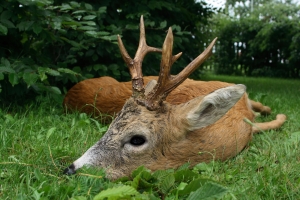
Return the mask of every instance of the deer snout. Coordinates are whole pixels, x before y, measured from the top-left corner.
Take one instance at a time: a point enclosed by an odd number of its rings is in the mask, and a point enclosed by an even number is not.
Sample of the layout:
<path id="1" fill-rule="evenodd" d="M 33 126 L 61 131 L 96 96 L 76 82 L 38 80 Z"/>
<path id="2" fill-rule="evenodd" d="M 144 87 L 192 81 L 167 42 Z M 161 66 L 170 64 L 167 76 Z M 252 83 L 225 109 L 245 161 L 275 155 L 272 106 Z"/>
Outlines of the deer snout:
<path id="1" fill-rule="evenodd" d="M 64 173 L 62 174 L 71 175 L 72 175 L 76 173 L 74 164 L 72 164 L 62 172 Z"/>

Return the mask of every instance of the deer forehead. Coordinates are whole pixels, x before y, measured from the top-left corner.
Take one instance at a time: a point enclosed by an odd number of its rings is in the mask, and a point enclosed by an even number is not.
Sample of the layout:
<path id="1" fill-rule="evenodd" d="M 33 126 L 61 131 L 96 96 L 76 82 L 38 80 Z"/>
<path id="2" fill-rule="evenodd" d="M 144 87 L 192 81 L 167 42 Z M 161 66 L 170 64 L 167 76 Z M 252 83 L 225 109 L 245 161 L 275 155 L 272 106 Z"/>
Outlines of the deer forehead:
<path id="1" fill-rule="evenodd" d="M 110 136 L 116 139 L 123 139 L 124 137 L 128 137 L 136 135 L 141 135 L 146 136 L 160 133 L 162 128 L 167 126 L 168 122 L 168 111 L 160 112 L 147 110 L 144 106 L 138 105 L 131 97 L 125 104 L 124 106 L 110 126 L 107 132 Z"/>

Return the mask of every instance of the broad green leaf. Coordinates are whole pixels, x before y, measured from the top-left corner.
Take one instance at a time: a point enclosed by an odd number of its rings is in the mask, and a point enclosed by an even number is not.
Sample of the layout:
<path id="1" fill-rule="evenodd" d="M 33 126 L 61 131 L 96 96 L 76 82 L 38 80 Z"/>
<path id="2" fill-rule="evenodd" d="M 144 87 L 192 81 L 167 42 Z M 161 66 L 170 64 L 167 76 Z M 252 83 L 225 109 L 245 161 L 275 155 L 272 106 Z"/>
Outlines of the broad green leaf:
<path id="1" fill-rule="evenodd" d="M 81 68 L 79 66 L 76 66 L 72 69 L 74 72 L 81 73 Z"/>
<path id="2" fill-rule="evenodd" d="M 117 35 L 113 35 L 109 36 L 102 36 L 98 38 L 100 38 L 104 40 L 112 41 L 117 40 Z"/>
<path id="3" fill-rule="evenodd" d="M 54 87 L 51 87 L 50 86 L 49 91 L 54 93 L 55 94 L 61 94 L 61 92 L 59 88 L 52 86 Z"/>
<path id="4" fill-rule="evenodd" d="M 18 24 L 17 25 L 17 29 L 18 27 L 19 31 L 25 31 L 29 29 L 32 25 L 34 22 L 35 21 L 22 21 Z"/>
<path id="5" fill-rule="evenodd" d="M 63 3 L 61 7 L 60 6 L 60 10 L 64 11 L 65 10 L 72 10 L 72 7 L 68 4 Z"/>
<path id="6" fill-rule="evenodd" d="M 113 75 L 118 76 L 121 74 L 119 70 L 114 70 L 112 71 Z"/>
<path id="7" fill-rule="evenodd" d="M 74 75 L 78 75 L 80 76 L 82 75 L 74 71 L 67 68 L 58 68 L 57 71 L 65 73 Z"/>
<path id="8" fill-rule="evenodd" d="M 127 77 L 129 77 L 130 76 L 128 72 L 126 71 L 121 71 L 122 76 Z"/>
<path id="9" fill-rule="evenodd" d="M 97 64 L 93 66 L 93 68 L 95 71 L 99 71 L 100 70 L 106 72 L 107 71 L 107 67 L 105 65 Z"/>
<path id="10" fill-rule="evenodd" d="M 53 24 L 53 29 L 60 30 L 61 28 L 62 22 L 60 21 L 54 21 Z"/>
<path id="11" fill-rule="evenodd" d="M 96 27 L 88 26 L 80 26 L 82 27 L 78 27 L 77 30 L 88 30 L 86 31 L 96 30 Z"/>
<path id="12" fill-rule="evenodd" d="M 39 73 L 39 74 L 41 81 L 43 81 L 47 79 L 48 77 L 45 72 L 43 72 Z"/>
<path id="13" fill-rule="evenodd" d="M 78 22 L 74 21 L 63 21 L 62 24 L 64 25 L 68 25 L 73 27 L 71 28 L 76 28 L 78 26 L 82 26 L 82 24 Z"/>
<path id="14" fill-rule="evenodd" d="M 27 85 L 28 88 L 30 86 L 37 82 L 39 76 L 35 73 L 29 73 L 25 72 L 23 75 L 23 79 Z"/>
<path id="15" fill-rule="evenodd" d="M 42 70 L 41 71 L 39 67 L 38 69 L 39 75 L 41 81 L 43 81 L 47 79 L 46 71 Z"/>
<path id="16" fill-rule="evenodd" d="M 10 73 L 9 76 L 9 81 L 11 84 L 13 86 L 19 83 L 19 79 L 17 74 L 15 73 Z"/>
<path id="17" fill-rule="evenodd" d="M 142 180 L 149 181 L 152 177 L 150 170 L 146 169 L 146 170 L 141 172 L 141 176 Z"/>
<path id="18" fill-rule="evenodd" d="M 3 25 L 8 28 L 15 28 L 15 25 L 9 20 L 3 19 L 5 20 L 1 20 L 2 25 Z"/>
<path id="19" fill-rule="evenodd" d="M 82 21 L 81 24 L 84 24 L 90 26 L 96 26 L 96 23 L 93 21 Z"/>
<path id="20" fill-rule="evenodd" d="M 91 20 L 96 18 L 96 16 L 94 15 L 86 15 L 88 16 L 84 16 L 83 19 L 84 20 Z"/>
<path id="21" fill-rule="evenodd" d="M 1 13 L 0 19 L 2 20 L 6 20 L 10 19 L 13 14 L 11 11 L 6 10 L 2 12 Z"/>
<path id="22" fill-rule="evenodd" d="M 195 166 L 194 166 L 193 170 L 202 171 L 208 171 L 212 170 L 208 164 L 203 162 L 201 163 L 199 163 Z"/>
<path id="23" fill-rule="evenodd" d="M 162 180 L 163 179 L 170 174 L 170 172 L 166 170 L 159 170 L 155 171 L 152 175 L 153 177 L 159 180 Z"/>
<path id="24" fill-rule="evenodd" d="M 10 67 L 0 67 L 0 73 L 5 72 L 11 73 L 15 73 L 15 70 Z"/>
<path id="25" fill-rule="evenodd" d="M 7 35 L 8 30 L 7 27 L 0 23 L 0 33 L 4 34 L 2 35 Z"/>
<path id="26" fill-rule="evenodd" d="M 143 166 L 141 166 L 139 167 L 133 171 L 131 176 L 133 177 L 133 178 L 137 176 L 143 171 L 147 171 L 147 169 Z"/>
<path id="27" fill-rule="evenodd" d="M 116 64 L 112 64 L 110 65 L 109 66 L 109 70 L 114 71 L 119 69 L 119 66 Z"/>
<path id="28" fill-rule="evenodd" d="M 73 8 L 77 8 L 80 7 L 80 4 L 74 1 L 71 1 L 70 4 Z"/>
<path id="29" fill-rule="evenodd" d="M 11 66 L 9 60 L 3 57 L 1 59 L 1 63 L 5 65 L 5 67 L 6 67 L 10 68 Z"/>
<path id="30" fill-rule="evenodd" d="M 71 40 L 68 39 L 64 37 L 60 37 L 60 38 L 73 46 L 79 48 L 83 48 L 83 46 L 79 43 L 75 41 Z"/>
<path id="31" fill-rule="evenodd" d="M 102 191 L 97 195 L 94 198 L 94 200 L 101 200 L 106 198 L 109 199 L 130 199 L 130 197 L 135 195 L 139 194 L 133 187 L 126 185 L 121 185 L 123 186 L 119 186 L 107 189 Z"/>
<path id="32" fill-rule="evenodd" d="M 166 20 L 160 23 L 160 28 L 164 28 L 168 25 L 167 24 Z"/>
<path id="33" fill-rule="evenodd" d="M 93 10 L 93 8 L 91 4 L 85 3 L 85 8 L 88 10 Z"/>
<path id="34" fill-rule="evenodd" d="M 100 7 L 98 10 L 98 12 L 99 14 L 106 13 L 106 11 L 107 7 Z"/>
<path id="35" fill-rule="evenodd" d="M 141 176 L 139 173 L 138 175 L 134 177 L 132 181 L 129 182 L 131 187 L 135 188 L 133 189 L 138 189 L 141 178 Z"/>
<path id="36" fill-rule="evenodd" d="M 28 34 L 25 32 L 24 32 L 20 35 L 22 35 L 21 43 L 23 44 L 27 42 L 28 40 Z"/>
<path id="37" fill-rule="evenodd" d="M 71 14 L 75 15 L 74 14 L 86 13 L 88 11 L 84 10 L 78 10 L 76 11 L 75 11 Z"/>
<path id="38" fill-rule="evenodd" d="M 186 195 L 194 191 L 195 191 L 202 186 L 208 182 L 212 182 L 211 181 L 210 179 L 209 179 L 200 178 L 196 179 L 192 181 L 182 190 L 177 193 L 180 195 Z"/>
<path id="39" fill-rule="evenodd" d="M 174 184 L 175 183 L 175 179 L 174 174 L 170 174 L 164 178 L 161 183 L 160 187 L 161 191 L 165 194 L 167 194 Z"/>
<path id="40" fill-rule="evenodd" d="M 184 182 L 181 182 L 177 188 L 177 190 L 183 190 L 188 184 Z"/>
<path id="41" fill-rule="evenodd" d="M 40 25 L 41 24 L 35 23 L 34 23 L 32 27 L 33 31 L 37 36 L 43 29 Z"/>
<path id="42" fill-rule="evenodd" d="M 138 25 L 134 24 L 129 24 L 124 27 L 127 29 L 134 29 L 132 30 L 138 29 Z"/>
<path id="43" fill-rule="evenodd" d="M 0 80 L 3 80 L 4 78 L 4 74 L 0 72 Z"/>
<path id="44" fill-rule="evenodd" d="M 181 32 L 181 27 L 177 25 L 175 25 L 174 28 L 176 30 L 179 32 Z"/>
<path id="45" fill-rule="evenodd" d="M 190 165 L 190 163 L 188 162 L 186 163 L 185 163 L 177 169 L 177 171 L 184 170 L 185 170 L 189 169 Z"/>
<path id="46" fill-rule="evenodd" d="M 98 33 L 95 31 L 86 31 L 85 34 L 92 37 L 98 38 Z"/>
<path id="47" fill-rule="evenodd" d="M 188 196 L 187 200 L 197 200 L 201 199 L 202 200 L 215 199 L 219 199 L 223 197 L 228 191 L 228 189 L 220 185 L 215 183 L 210 182 L 206 184 L 198 189 L 194 192 L 193 192 Z"/>
<path id="48" fill-rule="evenodd" d="M 174 34 L 181 36 L 183 35 L 183 32 L 177 32 Z"/>
<path id="49" fill-rule="evenodd" d="M 46 73 L 47 73 L 53 76 L 60 76 L 60 73 L 58 71 L 48 68 L 46 69 Z"/>
<path id="50" fill-rule="evenodd" d="M 192 181 L 192 180 L 197 178 L 200 175 L 188 169 L 186 169 L 184 170 L 176 171 L 174 175 L 175 178 L 177 182 L 188 182 Z"/>
<path id="51" fill-rule="evenodd" d="M 47 67 L 38 67 L 38 71 L 40 75 L 40 76 L 44 76 L 45 75 L 42 75 L 46 73 L 51 75 L 54 76 L 60 76 L 60 73 L 58 71 L 51 69 Z M 45 78 L 47 77 L 42 77 Z"/>
<path id="52" fill-rule="evenodd" d="M 109 32 L 104 31 L 100 31 L 96 33 L 100 36 L 106 36 L 112 34 Z"/>
<path id="53" fill-rule="evenodd" d="M 99 38 L 107 40 L 116 40 L 117 37 L 114 35 L 110 35 L 111 33 L 104 31 L 98 31 L 100 32 L 94 31 L 86 31 L 85 34 L 86 34 L 93 37 L 98 38 Z M 103 36 L 107 36 L 108 37 L 103 37 Z"/>

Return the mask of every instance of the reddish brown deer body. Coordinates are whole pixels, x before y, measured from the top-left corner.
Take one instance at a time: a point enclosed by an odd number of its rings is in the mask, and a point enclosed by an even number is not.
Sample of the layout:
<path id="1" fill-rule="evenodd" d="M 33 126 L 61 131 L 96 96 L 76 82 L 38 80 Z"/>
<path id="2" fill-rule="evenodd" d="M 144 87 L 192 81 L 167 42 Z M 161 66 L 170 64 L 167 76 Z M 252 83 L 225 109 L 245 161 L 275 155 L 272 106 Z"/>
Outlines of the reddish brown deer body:
<path id="1" fill-rule="evenodd" d="M 100 118 L 107 122 L 111 122 L 113 116 L 121 110 L 125 103 L 132 93 L 132 87 L 131 82 L 119 82 L 111 77 L 102 77 L 98 78 L 88 79 L 78 83 L 69 90 L 64 99 L 63 104 L 65 110 L 70 112 L 77 110 Z M 184 103 L 194 98 L 202 95 L 206 95 L 218 89 L 233 85 L 229 83 L 217 81 L 196 81 L 191 79 L 187 79 L 167 96 L 166 101 L 173 105 Z M 270 108 L 261 104 L 261 103 L 250 100 L 251 108 L 256 112 L 263 114 L 270 114 L 271 110 Z M 147 76 L 143 78 L 146 86 L 151 80 L 157 80 L 158 76 Z"/>
<path id="2" fill-rule="evenodd" d="M 216 159 L 224 160 L 233 156 L 240 152 L 249 142 L 255 129 L 243 120 L 246 118 L 253 122 L 254 117 L 244 86 L 228 84 L 203 96 L 198 96 L 182 104 L 173 105 L 165 101 L 169 93 L 185 80 L 211 53 L 212 48 L 216 40 L 211 43 L 207 49 L 187 66 L 182 72 L 175 76 L 170 76 L 170 67 L 182 54 L 172 55 L 173 36 L 170 28 L 162 48 L 162 57 L 160 74 L 157 83 L 151 81 L 144 89 L 141 68 L 142 59 L 149 52 L 160 52 L 160 50 L 146 45 L 143 21 L 141 17 L 140 29 L 141 33 L 139 46 L 135 58 L 131 59 L 124 47 L 120 38 L 118 40 L 121 53 L 130 71 L 132 78 L 132 95 L 126 102 L 121 110 L 111 124 L 105 135 L 93 146 L 64 171 L 69 175 L 85 165 L 89 165 L 107 168 L 109 178 L 114 179 L 126 175 L 130 175 L 133 170 L 142 164 L 151 170 L 175 168 L 188 161 L 193 165 L 200 162 Z M 263 124 L 258 124 L 261 129 L 280 127 L 285 119 L 285 115 L 278 115 L 277 120 Z"/>

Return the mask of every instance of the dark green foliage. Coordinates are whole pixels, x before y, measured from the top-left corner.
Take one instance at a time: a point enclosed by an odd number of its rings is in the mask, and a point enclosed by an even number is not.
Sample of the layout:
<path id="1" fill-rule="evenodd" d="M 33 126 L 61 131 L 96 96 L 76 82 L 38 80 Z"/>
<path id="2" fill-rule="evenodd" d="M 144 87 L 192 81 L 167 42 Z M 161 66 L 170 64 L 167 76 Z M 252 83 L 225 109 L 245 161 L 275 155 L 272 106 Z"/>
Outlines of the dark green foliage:
<path id="1" fill-rule="evenodd" d="M 257 5 L 252 12 L 242 12 L 237 9 L 233 11 L 241 18 L 232 18 L 221 15 L 216 19 L 217 23 L 217 34 L 219 38 L 219 45 L 216 54 L 216 67 L 218 73 L 242 75 L 243 74 L 253 76 L 285 77 L 300 78 L 300 45 L 299 6 L 289 3 L 277 3 L 272 1 L 259 6 Z"/>
<path id="2" fill-rule="evenodd" d="M 127 181 L 123 178 L 120 180 L 115 181 L 114 187 L 102 191 L 93 199 L 98 200 L 103 199 L 106 197 L 109 199 L 121 199 L 123 198 L 128 199 L 132 198 L 141 199 L 186 199 L 190 200 L 195 199 L 215 199 L 222 197 L 229 192 L 228 189 L 220 185 L 209 179 L 203 178 L 197 170 L 193 171 L 187 168 L 189 164 L 185 164 L 185 165 L 177 170 L 176 171 L 172 169 L 168 170 L 160 170 L 152 173 L 147 169 L 142 166 L 135 170 L 132 174 L 133 181 Z"/>
<path id="3" fill-rule="evenodd" d="M 57 99 L 61 99 L 62 89 L 67 89 L 75 83 L 83 79 L 108 75 L 121 80 L 126 80 L 130 78 L 126 67 L 120 55 L 116 41 L 117 34 L 121 35 L 129 53 L 133 57 L 138 45 L 139 33 L 139 17 L 144 14 L 148 44 L 152 46 L 161 47 L 165 37 L 167 28 L 172 25 L 175 36 L 174 52 L 184 51 L 184 55 L 174 67 L 172 72 L 177 73 L 204 49 L 203 43 L 207 40 L 204 33 L 199 31 L 199 27 L 206 26 L 208 17 L 212 15 L 212 9 L 205 7 L 203 2 L 165 0 L 129 1 L 123 2 L 115 0 L 77 2 L 62 0 L 58 1 L 44 0 L 29 1 L 25 0 L 3 0 L 0 6 L 0 38 L 1 42 L 0 51 L 0 73 L 1 99 L 7 101 L 19 99 L 38 92 L 49 92 Z M 144 61 L 144 75 L 158 75 L 160 55 L 149 55 Z"/>

